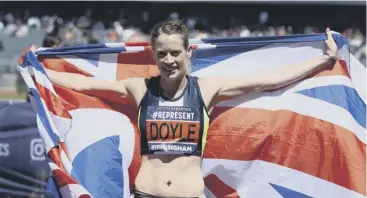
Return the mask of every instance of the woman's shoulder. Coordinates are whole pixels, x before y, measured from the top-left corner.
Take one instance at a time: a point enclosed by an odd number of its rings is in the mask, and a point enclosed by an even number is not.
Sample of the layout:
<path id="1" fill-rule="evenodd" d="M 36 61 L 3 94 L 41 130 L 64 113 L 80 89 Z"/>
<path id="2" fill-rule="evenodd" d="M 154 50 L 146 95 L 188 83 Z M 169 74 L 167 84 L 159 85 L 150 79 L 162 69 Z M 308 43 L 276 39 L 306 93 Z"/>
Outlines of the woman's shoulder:
<path id="1" fill-rule="evenodd" d="M 193 78 L 193 79 L 197 81 L 197 82 L 200 87 L 203 86 L 209 86 L 209 85 L 214 83 L 216 79 L 212 77 L 197 77 L 195 76 L 191 78 Z"/>
<path id="2" fill-rule="evenodd" d="M 136 84 L 148 86 L 149 84 L 159 81 L 159 76 L 155 76 L 151 77 L 137 77 L 129 78 L 125 79 L 125 82 L 128 82 L 129 84 L 138 85 Z"/>

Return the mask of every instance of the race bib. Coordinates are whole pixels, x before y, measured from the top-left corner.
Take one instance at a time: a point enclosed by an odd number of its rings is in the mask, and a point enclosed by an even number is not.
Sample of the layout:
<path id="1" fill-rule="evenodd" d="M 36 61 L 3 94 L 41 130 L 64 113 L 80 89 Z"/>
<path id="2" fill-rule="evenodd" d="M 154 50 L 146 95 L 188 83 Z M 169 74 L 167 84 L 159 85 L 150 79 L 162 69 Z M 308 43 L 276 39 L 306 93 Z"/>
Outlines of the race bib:
<path id="1" fill-rule="evenodd" d="M 195 151 L 200 134 L 200 115 L 198 109 L 194 107 L 184 107 L 162 106 L 149 106 L 147 110 L 146 131 L 149 149 L 154 152 L 165 152 L 163 153 L 171 152 L 175 153 L 188 152 L 190 153 Z"/>

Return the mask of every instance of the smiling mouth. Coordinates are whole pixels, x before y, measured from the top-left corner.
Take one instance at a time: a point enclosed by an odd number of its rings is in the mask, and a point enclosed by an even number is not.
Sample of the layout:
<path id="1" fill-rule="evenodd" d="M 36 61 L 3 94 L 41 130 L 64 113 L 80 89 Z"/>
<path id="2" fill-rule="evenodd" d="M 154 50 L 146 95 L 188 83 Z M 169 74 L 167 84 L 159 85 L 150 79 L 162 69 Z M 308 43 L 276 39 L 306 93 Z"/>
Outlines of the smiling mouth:
<path id="1" fill-rule="evenodd" d="M 167 68 L 163 67 L 163 70 L 170 73 L 175 70 L 177 69 L 175 68 Z"/>

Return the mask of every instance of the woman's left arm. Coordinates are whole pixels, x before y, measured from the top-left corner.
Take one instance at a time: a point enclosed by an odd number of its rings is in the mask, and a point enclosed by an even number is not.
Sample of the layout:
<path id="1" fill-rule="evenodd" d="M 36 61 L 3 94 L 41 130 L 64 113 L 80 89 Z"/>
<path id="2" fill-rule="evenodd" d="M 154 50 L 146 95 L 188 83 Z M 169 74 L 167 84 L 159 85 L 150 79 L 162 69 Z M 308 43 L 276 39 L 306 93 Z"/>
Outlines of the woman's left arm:
<path id="1" fill-rule="evenodd" d="M 211 83 L 202 82 L 207 85 L 211 84 L 217 88 L 210 94 L 210 104 L 214 105 L 219 102 L 224 100 L 228 100 L 248 93 L 276 89 L 288 85 L 297 81 L 312 73 L 325 68 L 328 66 L 333 65 L 336 59 L 337 47 L 335 42 L 330 31 L 328 27 L 326 31 L 327 36 L 327 40 L 324 41 L 326 46 L 324 55 L 302 63 L 295 65 L 282 67 L 264 74 L 253 76 L 252 77 L 233 79 L 235 78 L 225 79 L 210 79 Z"/>

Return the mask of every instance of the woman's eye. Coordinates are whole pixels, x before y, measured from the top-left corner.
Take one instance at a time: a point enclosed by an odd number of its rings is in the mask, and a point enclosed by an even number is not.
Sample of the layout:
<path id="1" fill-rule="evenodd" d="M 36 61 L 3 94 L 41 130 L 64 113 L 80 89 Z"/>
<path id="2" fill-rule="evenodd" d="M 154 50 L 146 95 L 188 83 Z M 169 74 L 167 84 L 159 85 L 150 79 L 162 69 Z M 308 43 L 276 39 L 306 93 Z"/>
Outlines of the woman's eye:
<path id="1" fill-rule="evenodd" d="M 166 53 L 162 52 L 159 52 L 158 55 L 158 57 L 162 58 L 166 56 Z"/>
<path id="2" fill-rule="evenodd" d="M 174 51 L 170 53 L 172 54 L 171 55 L 175 57 L 176 57 L 181 53 L 178 51 Z"/>

